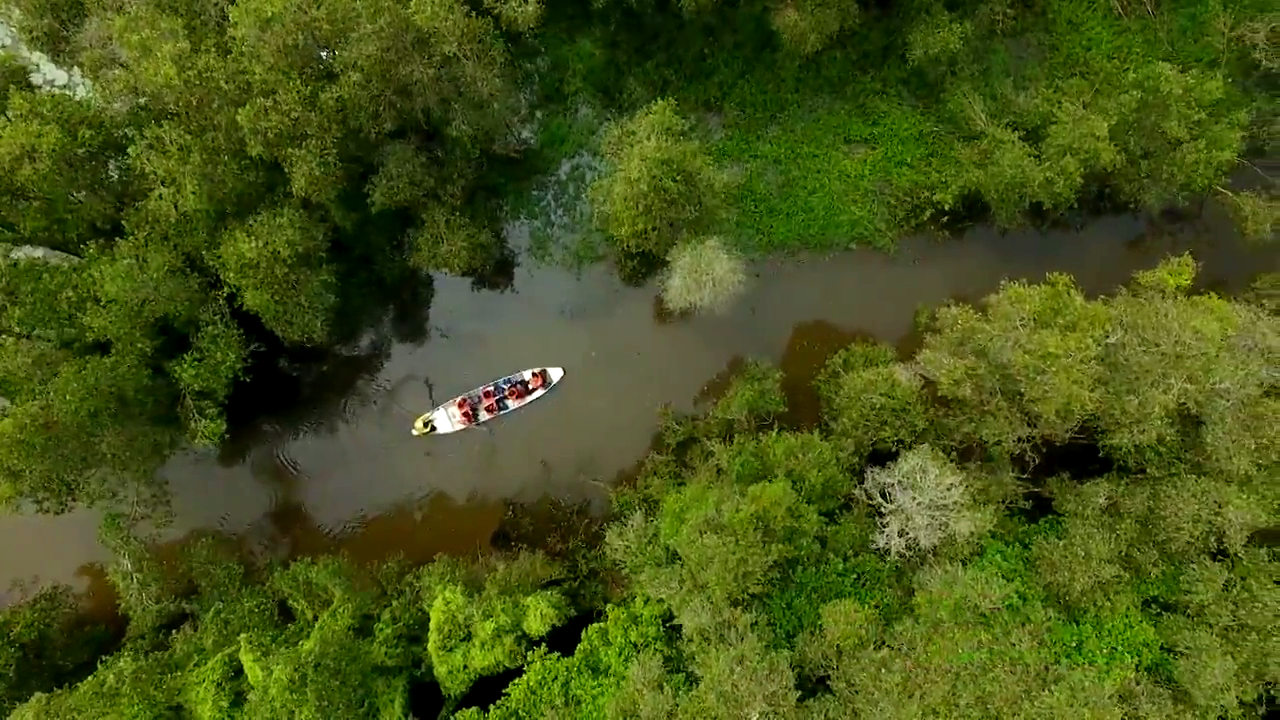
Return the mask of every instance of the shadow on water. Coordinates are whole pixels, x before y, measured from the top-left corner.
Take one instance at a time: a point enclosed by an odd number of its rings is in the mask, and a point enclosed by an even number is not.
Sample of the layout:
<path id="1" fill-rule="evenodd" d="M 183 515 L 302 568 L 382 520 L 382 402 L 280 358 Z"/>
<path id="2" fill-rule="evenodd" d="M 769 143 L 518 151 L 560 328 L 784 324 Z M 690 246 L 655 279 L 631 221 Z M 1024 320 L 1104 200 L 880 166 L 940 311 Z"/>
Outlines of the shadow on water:
<path id="1" fill-rule="evenodd" d="M 251 356 L 246 377 L 232 391 L 227 410 L 229 433 L 217 455 L 226 468 L 246 461 L 254 447 L 279 440 L 283 435 L 331 430 L 334 424 L 350 420 L 358 406 L 369 404 L 379 388 L 372 380 L 380 373 L 395 345 L 420 346 L 430 338 L 429 310 L 434 291 L 433 278 L 401 269 L 389 275 L 387 283 L 374 283 L 365 279 L 339 307 L 333 322 L 332 346 L 324 348 L 286 346 L 273 338 L 260 342 Z M 499 284 L 487 278 L 482 284 Z"/>
<path id="2" fill-rule="evenodd" d="M 398 287 L 385 320 L 387 333 L 395 342 L 420 345 L 430 338 L 429 311 L 434 291 L 434 286 L 430 278 L 415 277 L 412 282 L 407 282 Z"/>
<path id="3" fill-rule="evenodd" d="M 666 265 L 665 257 L 655 252 L 643 251 L 621 252 L 616 253 L 614 260 L 615 268 L 618 276 L 625 285 L 632 287 L 640 287 L 658 275 Z"/>
<path id="4" fill-rule="evenodd" d="M 429 310 L 434 292 L 433 278 L 409 273 L 392 286 L 377 289 L 367 301 L 339 313 L 334 348 L 298 348 L 264 345 L 251 357 L 249 374 L 233 391 L 228 407 L 229 434 L 217 453 L 220 463 L 227 468 L 246 461 L 255 447 L 287 439 L 291 435 L 331 431 L 339 424 L 350 421 L 361 408 L 371 406 L 389 388 L 376 380 L 396 346 L 420 346 L 432 338 Z M 473 292 L 513 292 L 518 261 L 513 250 L 503 243 L 488 266 L 468 276 Z"/>
<path id="5" fill-rule="evenodd" d="M 703 384 L 694 397 L 694 404 L 696 408 L 702 409 L 712 405 L 724 397 L 734 382 L 745 370 L 747 366 L 747 358 L 741 355 L 734 355 L 726 364 L 724 368 Z"/>
<path id="6" fill-rule="evenodd" d="M 509 685 L 521 677 L 526 672 L 523 666 L 492 675 L 482 676 L 476 680 L 452 708 L 455 713 L 472 708 L 476 708 L 482 711 L 488 711 L 502 696 Z"/>
<path id="7" fill-rule="evenodd" d="M 824 320 L 807 320 L 796 323 L 792 328 L 778 364 L 782 374 L 781 386 L 788 407 L 783 422 L 790 427 L 809 429 L 818 427 L 821 403 L 814 382 L 828 360 L 837 352 L 857 340 L 871 341 L 875 338 L 868 333 L 846 330 Z M 695 407 L 704 408 L 713 404 L 725 395 L 734 382 L 746 369 L 748 358 L 738 355 L 729 359 L 725 366 L 700 388 L 694 399 Z"/>
<path id="8" fill-rule="evenodd" d="M 370 565 L 398 557 L 412 565 L 428 562 L 440 554 L 463 556 L 482 554 L 490 549 L 490 540 L 501 524 L 506 513 L 506 504 L 498 499 L 467 498 L 461 501 L 439 493 L 398 502 L 393 507 L 374 514 L 347 518 L 338 526 L 323 523 L 313 515 L 301 498 L 307 479 L 292 458 L 278 450 L 259 461 L 258 476 L 274 490 L 271 506 L 260 521 L 237 537 L 248 556 L 293 559 L 342 552 L 359 564 Z"/>
<path id="9" fill-rule="evenodd" d="M 662 299 L 661 293 L 655 293 L 653 299 L 653 307 L 652 314 L 653 320 L 656 324 L 663 325 L 675 323 L 690 318 L 689 312 L 680 312 L 670 309 Z"/>
<path id="10" fill-rule="evenodd" d="M 552 558 L 565 558 L 582 549 L 598 546 L 603 537 L 603 529 L 608 509 L 606 502 L 544 496 L 537 500 L 523 503 L 507 502 L 502 517 L 491 537 L 491 547 L 498 551 L 541 550 Z"/>
<path id="11" fill-rule="evenodd" d="M 474 557 L 491 551 L 490 538 L 499 530 L 509 512 L 503 501 L 457 502 L 443 495 L 433 495 L 421 501 L 409 503 L 368 518 L 359 518 L 338 531 L 324 527 L 299 503 L 287 499 L 278 502 L 248 531 L 231 535 L 208 529 L 196 529 L 151 546 L 161 562 L 171 562 L 180 556 L 180 551 L 198 538 L 211 537 L 230 544 L 241 556 L 251 561 L 289 560 L 340 553 L 344 554 L 360 565 L 368 567 L 396 558 L 415 566 L 429 562 L 439 555 Z M 76 575 L 84 581 L 85 589 L 78 594 L 87 618 L 104 623 L 118 620 L 118 596 L 101 563 L 89 563 L 77 569 Z"/>
<path id="12" fill-rule="evenodd" d="M 471 279 L 472 289 L 477 292 L 486 291 L 504 293 L 514 290 L 516 272 L 519 262 L 515 253 L 509 246 L 504 244 L 491 264 L 486 268 L 474 274 Z"/>
<path id="13" fill-rule="evenodd" d="M 1280 526 L 1273 526 L 1254 531 L 1249 538 L 1249 543 L 1257 547 L 1274 548 L 1280 547 Z"/>
<path id="14" fill-rule="evenodd" d="M 789 426 L 802 429 L 814 429 L 820 424 L 821 404 L 815 381 L 828 360 L 838 351 L 858 340 L 876 340 L 872 335 L 843 329 L 823 319 L 796 323 L 786 345 L 779 366 L 783 373 L 782 387 L 787 403 L 787 413 L 785 421 Z"/>
<path id="15" fill-rule="evenodd" d="M 410 684 L 408 691 L 408 704 L 411 717 L 427 719 L 438 718 L 444 710 L 446 705 L 446 699 L 438 684 L 434 682 L 425 680 L 419 680 Z"/>
<path id="16" fill-rule="evenodd" d="M 219 463 L 228 468 L 245 462 L 256 447 L 287 438 L 291 433 L 331 431 L 335 423 L 348 421 L 358 406 L 370 403 L 376 388 L 373 381 L 388 359 L 390 343 L 380 342 L 362 351 L 348 352 L 331 351 L 295 352 L 291 359 L 272 364 L 258 363 L 252 374 L 233 391 L 228 411 L 230 430 L 218 453 Z"/>
<path id="17" fill-rule="evenodd" d="M 308 557 L 343 552 L 358 563 L 368 565 L 399 557 L 413 565 L 424 564 L 440 554 L 463 556 L 482 554 L 490 548 L 490 539 L 500 526 L 504 512 L 504 503 L 493 501 L 460 503 L 438 495 L 421 502 L 408 504 L 372 517 L 358 519 L 337 533 L 324 527 L 298 502 L 279 502 L 267 515 L 266 537 L 252 537 L 257 547 L 249 548 L 255 554 L 285 555 L 290 558 Z"/>

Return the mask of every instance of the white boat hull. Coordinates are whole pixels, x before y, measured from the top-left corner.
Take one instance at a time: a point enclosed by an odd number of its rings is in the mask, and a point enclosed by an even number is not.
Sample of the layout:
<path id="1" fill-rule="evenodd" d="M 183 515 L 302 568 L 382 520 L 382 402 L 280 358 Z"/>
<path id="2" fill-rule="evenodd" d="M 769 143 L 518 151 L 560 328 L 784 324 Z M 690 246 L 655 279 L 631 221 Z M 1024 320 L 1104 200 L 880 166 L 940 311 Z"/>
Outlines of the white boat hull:
<path id="1" fill-rule="evenodd" d="M 561 367 L 528 368 L 453 398 L 416 419 L 411 431 L 414 436 L 430 434 L 447 434 L 473 427 L 523 407 L 546 394 L 566 373 Z M 467 397 L 473 409 L 473 420 L 469 423 L 464 421 L 457 402 Z M 514 384 L 529 389 L 518 397 L 512 398 L 507 395 L 506 388 Z M 528 384 L 535 374 L 542 371 L 545 384 L 540 388 L 532 389 Z M 496 407 L 497 412 L 490 412 L 486 407 L 486 400 L 483 396 L 486 390 L 493 391 L 494 401 L 490 407 Z"/>

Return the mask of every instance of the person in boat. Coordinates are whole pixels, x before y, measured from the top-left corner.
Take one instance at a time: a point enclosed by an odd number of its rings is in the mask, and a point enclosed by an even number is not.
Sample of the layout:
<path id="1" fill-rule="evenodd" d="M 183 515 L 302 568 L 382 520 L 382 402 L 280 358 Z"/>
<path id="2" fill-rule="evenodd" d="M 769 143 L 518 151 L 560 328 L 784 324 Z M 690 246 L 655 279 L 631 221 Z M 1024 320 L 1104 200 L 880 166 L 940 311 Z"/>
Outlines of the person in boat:
<path id="1" fill-rule="evenodd" d="M 502 395 L 507 398 L 507 402 L 512 402 L 512 404 L 524 400 L 525 394 L 522 390 L 519 383 L 512 383 L 507 386 L 506 391 L 503 391 Z"/>
<path id="2" fill-rule="evenodd" d="M 471 425 L 474 421 L 474 414 L 471 408 L 469 400 L 465 397 L 460 397 L 456 402 L 456 405 L 462 425 Z"/>
<path id="3" fill-rule="evenodd" d="M 535 392 L 544 388 L 546 384 L 546 381 L 544 375 L 545 372 L 542 368 L 533 372 L 528 382 L 529 387 Z"/>
<path id="4" fill-rule="evenodd" d="M 483 407 L 484 411 L 491 416 L 497 415 L 501 410 L 504 403 L 499 385 L 495 384 L 494 386 L 490 386 L 483 389 L 481 394 Z"/>

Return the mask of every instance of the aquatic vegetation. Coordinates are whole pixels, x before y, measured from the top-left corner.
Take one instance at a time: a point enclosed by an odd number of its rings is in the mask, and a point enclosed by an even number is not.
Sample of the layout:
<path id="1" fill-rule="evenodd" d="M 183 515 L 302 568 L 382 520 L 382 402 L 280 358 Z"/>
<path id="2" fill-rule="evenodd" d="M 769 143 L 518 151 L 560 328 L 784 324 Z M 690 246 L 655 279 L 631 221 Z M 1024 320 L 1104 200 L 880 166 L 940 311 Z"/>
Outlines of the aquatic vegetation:
<path id="1" fill-rule="evenodd" d="M 725 311 L 745 288 L 747 273 L 745 260 L 715 236 L 690 241 L 672 248 L 667 257 L 668 265 L 661 277 L 660 283 L 662 300 L 667 307 L 674 311 L 719 312 Z"/>
<path id="2" fill-rule="evenodd" d="M 562 161 L 556 172 L 540 179 L 529 200 L 529 207 L 522 210 L 519 221 L 529 231 L 529 254 L 536 260 L 578 270 L 607 256 L 608 240 L 594 224 L 588 194 L 592 182 L 603 174 L 605 167 L 601 159 L 589 151 L 582 151 Z"/>
<path id="3" fill-rule="evenodd" d="M 781 373 L 755 361 L 705 414 L 672 420 L 633 484 L 619 488 L 604 537 L 555 557 L 527 549 L 467 562 L 443 557 L 416 569 L 398 564 L 362 568 L 338 556 L 253 568 L 213 541 L 198 541 L 165 571 L 120 524 L 111 538 L 122 551 L 110 573 L 130 625 L 118 649 L 58 632 L 70 612 L 56 594 L 0 612 L 0 630 L 41 664 L 0 657 L 23 671 L 0 680 L 1 697 L 14 718 L 149 716 L 178 711 L 206 717 L 634 717 L 641 712 L 694 717 L 969 717 L 1102 714 L 1118 717 L 1264 717 L 1274 671 L 1275 553 L 1254 538 L 1277 523 L 1280 408 L 1271 394 L 1280 320 L 1244 303 L 1188 293 L 1196 268 L 1185 255 L 1139 275 L 1118 296 L 1088 300 L 1062 275 L 1038 284 L 1009 283 L 976 306 L 955 305 L 939 310 L 916 358 L 900 362 L 890 348 L 861 341 L 832 357 L 818 381 L 826 386 L 823 432 L 786 427 Z M 926 395 L 911 378 L 932 383 Z"/>

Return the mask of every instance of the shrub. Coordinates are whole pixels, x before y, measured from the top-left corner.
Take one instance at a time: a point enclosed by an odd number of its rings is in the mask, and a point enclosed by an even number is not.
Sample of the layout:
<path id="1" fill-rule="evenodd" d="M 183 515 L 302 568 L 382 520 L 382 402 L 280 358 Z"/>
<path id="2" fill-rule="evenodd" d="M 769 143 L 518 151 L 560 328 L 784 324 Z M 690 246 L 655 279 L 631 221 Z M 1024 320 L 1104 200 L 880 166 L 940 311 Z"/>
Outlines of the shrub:
<path id="1" fill-rule="evenodd" d="M 591 184 L 590 197 L 597 226 L 610 236 L 618 250 L 629 253 L 646 252 L 664 255 L 680 240 L 708 228 L 717 218 L 722 199 L 723 177 L 713 166 L 702 144 L 692 136 L 689 122 L 678 114 L 674 101 L 663 99 L 654 102 L 633 116 L 608 128 L 602 150 L 612 169 Z"/>
<path id="2" fill-rule="evenodd" d="M 704 311 L 723 312 L 742 291 L 746 282 L 746 263 L 740 256 L 725 246 L 719 238 L 712 237 L 676 246 L 669 255 L 669 265 L 661 281 L 661 292 L 664 303 L 675 312 Z"/>
<path id="3" fill-rule="evenodd" d="M 786 0 L 776 4 L 771 13 L 771 21 L 784 46 L 803 56 L 811 56 L 830 45 L 832 40 L 841 32 L 856 24 L 860 12 L 857 4 L 830 0 Z"/>

